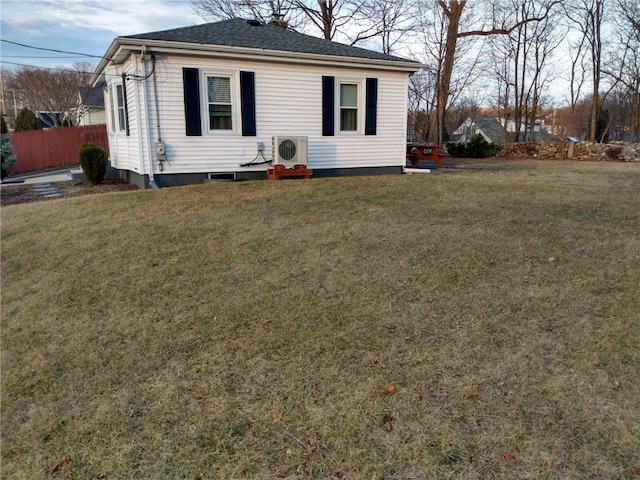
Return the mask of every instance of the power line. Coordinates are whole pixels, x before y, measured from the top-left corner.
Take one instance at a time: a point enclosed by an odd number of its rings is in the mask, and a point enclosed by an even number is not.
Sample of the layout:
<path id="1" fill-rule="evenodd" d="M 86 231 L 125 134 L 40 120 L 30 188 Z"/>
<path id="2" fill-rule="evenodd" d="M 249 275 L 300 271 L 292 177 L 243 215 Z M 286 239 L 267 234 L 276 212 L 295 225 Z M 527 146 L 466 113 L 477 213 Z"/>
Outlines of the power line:
<path id="1" fill-rule="evenodd" d="M 5 58 L 23 58 L 44 59 L 48 59 L 67 58 L 83 58 L 85 57 L 77 56 L 39 56 L 17 55 L 4 55 L 3 53 L 2 57 Z"/>
<path id="2" fill-rule="evenodd" d="M 20 63 L 15 62 L 11 62 L 0 60 L 0 63 L 18 66 L 28 67 L 33 68 L 45 70 L 61 71 L 66 72 L 90 73 L 96 73 L 94 72 L 84 72 L 84 71 L 58 67 L 43 67 L 39 66 Z"/>
<path id="3" fill-rule="evenodd" d="M 75 55 L 79 55 L 85 57 L 99 58 L 102 59 L 107 57 L 94 55 L 79 52 L 75 52 L 60 50 L 41 47 L 33 46 L 25 44 L 4 39 L 0 39 L 0 41 L 6 43 L 32 49 L 38 50 L 49 51 L 59 53 Z"/>
<path id="4" fill-rule="evenodd" d="M 0 60 L 0 63 L 5 64 L 25 67 L 32 68 L 40 70 L 45 70 L 66 72 L 75 73 L 82 73 L 89 74 L 93 75 L 97 73 L 97 70 L 89 71 L 78 70 L 66 68 L 58 67 L 43 67 L 35 65 L 13 62 L 3 61 L 5 60 Z M 150 73 L 145 77 L 139 75 L 133 74 L 127 74 L 126 77 L 132 80 L 137 81 L 145 80 L 151 76 L 155 72 L 155 68 L 156 62 L 155 56 L 152 56 L 152 69 Z M 121 74 L 108 74 L 103 72 L 104 75 L 110 77 L 121 77 Z"/>

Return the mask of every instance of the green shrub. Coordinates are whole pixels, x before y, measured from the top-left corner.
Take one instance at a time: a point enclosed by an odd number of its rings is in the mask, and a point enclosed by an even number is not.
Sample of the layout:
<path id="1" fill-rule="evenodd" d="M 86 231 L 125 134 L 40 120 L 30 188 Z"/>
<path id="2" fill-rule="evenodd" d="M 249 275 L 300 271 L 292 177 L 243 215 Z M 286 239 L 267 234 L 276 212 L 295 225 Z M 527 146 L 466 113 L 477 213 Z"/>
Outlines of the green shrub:
<path id="1" fill-rule="evenodd" d="M 16 132 L 35 130 L 39 129 L 39 124 L 36 116 L 34 112 L 27 108 L 23 108 L 18 114 L 15 121 L 14 130 Z"/>
<path id="2" fill-rule="evenodd" d="M 448 153 L 455 157 L 466 157 L 477 158 L 493 156 L 496 152 L 496 146 L 492 143 L 487 141 L 482 135 L 478 134 L 473 137 L 469 142 L 449 142 L 446 144 Z"/>
<path id="3" fill-rule="evenodd" d="M 80 149 L 78 155 L 79 164 L 86 177 L 93 185 L 100 184 L 103 180 L 106 172 L 108 161 L 108 156 L 104 149 L 93 143 L 85 143 Z"/>

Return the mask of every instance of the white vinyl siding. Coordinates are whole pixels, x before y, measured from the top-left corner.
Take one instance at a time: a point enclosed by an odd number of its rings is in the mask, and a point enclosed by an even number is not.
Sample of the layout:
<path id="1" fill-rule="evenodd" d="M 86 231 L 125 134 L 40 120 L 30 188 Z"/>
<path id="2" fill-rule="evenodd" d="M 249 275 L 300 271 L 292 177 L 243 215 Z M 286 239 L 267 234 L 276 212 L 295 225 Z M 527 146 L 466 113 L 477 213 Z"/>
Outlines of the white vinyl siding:
<path id="1" fill-rule="evenodd" d="M 168 154 L 163 173 L 221 173 L 256 170 L 266 170 L 270 166 L 239 167 L 257 157 L 257 143 L 264 143 L 266 157 L 270 158 L 272 136 L 308 136 L 308 164 L 311 169 L 405 166 L 407 99 L 407 73 L 384 70 L 306 65 L 281 64 L 233 59 L 209 59 L 201 57 L 166 56 L 158 59 L 156 65 L 159 123 L 156 118 L 152 79 L 147 80 L 148 105 L 136 105 L 133 94 L 140 100 L 145 94 L 144 82 L 127 82 L 128 109 L 132 143 L 118 142 L 114 145 L 119 161 L 129 156 L 130 169 L 140 173 L 148 173 L 150 161 L 157 166 L 153 153 L 148 150 L 148 134 L 155 141 L 158 125 Z M 336 136 L 322 137 L 322 76 L 335 76 L 337 82 L 358 84 L 358 110 L 357 129 L 364 131 L 364 78 L 378 78 L 377 128 L 376 135 L 339 134 L 339 124 L 336 120 Z M 230 77 L 233 132 L 209 130 L 210 121 L 206 77 Z M 202 114 L 202 136 L 185 136 L 185 111 L 182 67 L 199 68 L 201 110 Z M 240 136 L 240 108 L 238 75 L 241 70 L 255 73 L 255 92 L 256 136 Z M 138 160 L 139 141 L 144 158 L 144 163 Z M 143 76 L 138 55 L 138 68 L 133 73 Z M 134 130 L 139 121 L 142 132 Z M 336 111 L 340 104 L 336 97 Z M 145 172 L 139 171 L 141 164 Z"/>
<path id="2" fill-rule="evenodd" d="M 109 153 L 111 164 L 116 168 L 143 174 L 148 172 L 147 152 L 148 148 L 146 121 L 146 108 L 140 101 L 144 94 L 143 82 L 132 80 L 127 80 L 126 88 L 122 88 L 123 98 L 126 89 L 126 100 L 128 107 L 127 114 L 129 130 L 129 135 L 125 135 L 126 127 L 120 133 L 118 124 L 120 120 L 117 111 L 117 98 L 115 111 L 113 101 L 116 95 L 116 84 L 122 87 L 121 76 L 123 70 L 126 75 L 144 75 L 138 54 L 116 70 L 112 65 L 105 70 L 108 81 L 106 111 L 109 123 L 108 137 L 109 141 Z M 151 83 L 146 90 L 152 94 L 153 90 Z M 147 65 L 147 74 L 151 65 Z M 153 96 L 149 103 L 153 105 Z"/>

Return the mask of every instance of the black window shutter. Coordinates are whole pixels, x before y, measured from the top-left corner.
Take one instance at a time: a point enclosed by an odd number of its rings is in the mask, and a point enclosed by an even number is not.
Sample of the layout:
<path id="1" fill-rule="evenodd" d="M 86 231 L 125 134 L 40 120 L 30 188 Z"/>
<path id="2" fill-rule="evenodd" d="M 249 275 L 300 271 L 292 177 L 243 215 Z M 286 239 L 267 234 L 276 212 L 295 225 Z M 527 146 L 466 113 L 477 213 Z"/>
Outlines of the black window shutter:
<path id="1" fill-rule="evenodd" d="M 185 114 L 186 136 L 202 136 L 201 113 L 200 102 L 199 79 L 199 72 L 197 68 L 183 68 L 183 80 L 184 96 Z"/>
<path id="2" fill-rule="evenodd" d="M 335 128 L 334 124 L 335 122 L 335 115 L 334 111 L 335 107 L 335 78 L 331 76 L 322 76 L 322 136 L 334 136 Z"/>
<path id="3" fill-rule="evenodd" d="M 377 104 L 378 78 L 366 78 L 366 99 L 365 122 L 365 135 L 376 135 L 377 121 Z"/>
<path id="4" fill-rule="evenodd" d="M 122 83 L 123 91 L 122 89 L 123 97 L 123 102 L 125 122 L 125 128 L 126 136 L 130 136 L 129 120 L 128 115 L 128 105 L 127 96 L 126 81 L 126 77 L 124 73 L 122 75 Z"/>
<path id="5" fill-rule="evenodd" d="M 256 125 L 255 102 L 255 76 L 254 72 L 249 72 L 241 71 L 240 74 L 241 111 L 242 121 L 242 136 L 256 136 Z"/>

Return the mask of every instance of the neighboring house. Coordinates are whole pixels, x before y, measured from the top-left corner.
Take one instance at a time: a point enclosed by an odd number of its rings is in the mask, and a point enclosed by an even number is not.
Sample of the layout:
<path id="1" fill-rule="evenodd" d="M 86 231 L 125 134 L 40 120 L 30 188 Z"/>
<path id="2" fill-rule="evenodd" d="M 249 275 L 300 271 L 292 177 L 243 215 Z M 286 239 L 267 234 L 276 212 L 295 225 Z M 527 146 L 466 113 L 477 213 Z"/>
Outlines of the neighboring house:
<path id="1" fill-rule="evenodd" d="M 468 118 L 450 135 L 450 141 L 455 142 L 468 142 L 475 136 L 480 134 L 489 142 L 496 144 L 512 142 L 515 131 L 515 122 L 509 118 L 506 122 L 506 130 L 505 127 L 505 120 L 491 117 L 476 117 L 474 118 Z M 541 126 L 539 121 L 535 121 L 534 128 L 533 141 L 537 142 L 543 139 L 545 133 Z M 529 141 L 530 133 L 529 126 L 524 119 L 520 131 L 520 141 Z"/>
<path id="2" fill-rule="evenodd" d="M 210 178 L 264 179 L 272 154 L 272 137 L 307 137 L 308 165 L 314 176 L 401 173 L 405 163 L 408 76 L 423 66 L 417 62 L 305 35 L 253 20 L 232 19 L 220 22 L 115 38 L 93 77 L 94 87 L 104 88 L 112 168 L 119 169 L 122 177 L 140 186 L 161 186 L 200 182 Z"/>
<path id="3" fill-rule="evenodd" d="M 106 117 L 103 91 L 99 88 L 94 88 L 80 87 L 78 94 L 78 106 L 75 111 L 76 123 L 79 126 L 86 126 L 91 125 L 106 124 Z"/>

